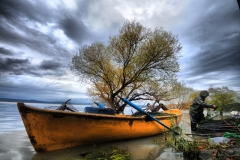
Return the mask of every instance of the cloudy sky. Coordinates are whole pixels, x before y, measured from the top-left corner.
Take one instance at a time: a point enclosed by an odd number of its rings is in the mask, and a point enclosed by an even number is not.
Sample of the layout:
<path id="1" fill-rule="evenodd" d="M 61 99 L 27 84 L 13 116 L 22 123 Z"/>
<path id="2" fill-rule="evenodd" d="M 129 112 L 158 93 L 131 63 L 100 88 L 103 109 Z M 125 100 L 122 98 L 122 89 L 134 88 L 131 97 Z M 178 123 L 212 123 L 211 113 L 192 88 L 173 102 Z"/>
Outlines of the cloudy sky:
<path id="1" fill-rule="evenodd" d="M 86 90 L 87 84 L 79 83 L 78 79 L 70 70 L 68 66 L 72 56 L 77 53 L 81 46 L 98 41 L 103 42 L 107 45 L 109 36 L 115 35 L 126 19 L 130 20 L 135 19 L 145 26 L 153 29 L 162 27 L 166 30 L 171 32 L 178 37 L 183 48 L 181 52 L 182 56 L 179 60 L 181 70 L 179 73 L 179 80 L 184 82 L 190 87 L 201 90 L 211 87 L 216 87 L 227 86 L 231 89 L 240 91 L 240 12 L 237 0 L 215 0 L 211 1 L 207 0 L 196 1 L 186 0 L 89 0 L 53 0 L 49 1 L 41 0 L 0 0 L 0 98 L 19 98 L 41 100 L 64 100 L 71 98 L 77 101 L 87 99 Z"/>

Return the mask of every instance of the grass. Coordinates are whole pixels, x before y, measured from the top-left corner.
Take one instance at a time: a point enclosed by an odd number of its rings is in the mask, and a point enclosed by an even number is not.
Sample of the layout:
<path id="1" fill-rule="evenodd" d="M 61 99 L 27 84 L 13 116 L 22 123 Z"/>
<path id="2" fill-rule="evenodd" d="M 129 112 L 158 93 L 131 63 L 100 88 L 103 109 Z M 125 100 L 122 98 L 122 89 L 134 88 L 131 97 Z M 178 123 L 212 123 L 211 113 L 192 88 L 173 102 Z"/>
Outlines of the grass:
<path id="1" fill-rule="evenodd" d="M 106 146 L 106 147 L 98 149 L 99 150 L 95 150 L 86 154 L 85 156 L 78 160 L 130 160 L 130 153 L 125 149 L 119 148 L 112 146 Z"/>
<path id="2" fill-rule="evenodd" d="M 200 152 L 199 147 L 200 146 L 198 141 L 194 140 L 193 141 L 189 141 L 183 138 L 184 137 L 178 137 L 180 138 L 175 138 L 167 142 L 167 145 L 173 148 L 178 152 L 182 152 L 184 157 L 194 159 L 198 159 L 199 155 Z"/>

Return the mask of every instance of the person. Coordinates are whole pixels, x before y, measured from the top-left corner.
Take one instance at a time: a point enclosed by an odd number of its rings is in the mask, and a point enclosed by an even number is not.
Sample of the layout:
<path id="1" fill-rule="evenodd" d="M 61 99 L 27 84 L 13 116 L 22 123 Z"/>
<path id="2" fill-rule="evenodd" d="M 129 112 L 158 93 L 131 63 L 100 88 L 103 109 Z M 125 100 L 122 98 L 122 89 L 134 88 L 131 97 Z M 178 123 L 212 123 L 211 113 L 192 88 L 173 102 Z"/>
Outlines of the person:
<path id="1" fill-rule="evenodd" d="M 201 121 L 205 119 L 204 114 L 203 115 L 204 108 L 212 108 L 216 109 L 217 107 L 216 105 L 208 104 L 205 102 L 205 98 L 209 96 L 209 95 L 208 91 L 204 90 L 200 92 L 199 96 L 196 97 L 193 101 L 193 102 L 190 107 L 190 113 L 191 129 L 192 131 L 196 131 L 197 130 L 197 126 L 199 123 Z"/>
<path id="2" fill-rule="evenodd" d="M 153 110 L 154 108 L 155 107 L 149 104 L 151 103 L 147 103 L 147 107 L 145 111 L 148 112 Z"/>
<path id="3" fill-rule="evenodd" d="M 157 112 L 162 108 L 164 110 L 168 110 L 168 108 L 162 103 L 160 103 L 158 102 L 160 101 L 155 101 L 153 105 L 150 105 L 150 103 L 147 104 L 146 112 L 148 112 L 150 110 L 152 112 Z M 156 103 L 159 103 L 160 104 L 156 106 L 155 106 Z"/>

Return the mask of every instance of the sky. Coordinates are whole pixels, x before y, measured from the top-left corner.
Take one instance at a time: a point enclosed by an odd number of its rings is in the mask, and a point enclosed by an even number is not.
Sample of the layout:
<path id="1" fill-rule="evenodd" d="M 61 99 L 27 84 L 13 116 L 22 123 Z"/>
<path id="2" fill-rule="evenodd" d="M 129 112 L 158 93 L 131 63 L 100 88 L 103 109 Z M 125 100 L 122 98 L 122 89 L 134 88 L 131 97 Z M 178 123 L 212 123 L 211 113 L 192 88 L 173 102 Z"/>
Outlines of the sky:
<path id="1" fill-rule="evenodd" d="M 70 98 L 74 101 L 91 101 L 87 94 L 88 84 L 81 83 L 69 68 L 69 64 L 73 55 L 77 54 L 80 48 L 84 45 L 88 45 L 95 42 L 101 42 L 108 44 L 109 36 L 117 35 L 119 30 L 125 21 L 134 19 L 139 22 L 144 26 L 153 29 L 163 27 L 164 30 L 168 31 L 177 36 L 182 46 L 181 57 L 179 60 L 180 70 L 178 74 L 179 81 L 183 82 L 188 86 L 198 90 L 208 89 L 210 87 L 219 87 L 226 86 L 230 89 L 240 92 L 240 10 L 237 0 L 203 0 L 199 1 L 185 0 L 105 0 L 53 0 L 49 1 L 37 0 L 0 0 L 0 98 L 17 98 L 41 100 L 66 100 Z"/>

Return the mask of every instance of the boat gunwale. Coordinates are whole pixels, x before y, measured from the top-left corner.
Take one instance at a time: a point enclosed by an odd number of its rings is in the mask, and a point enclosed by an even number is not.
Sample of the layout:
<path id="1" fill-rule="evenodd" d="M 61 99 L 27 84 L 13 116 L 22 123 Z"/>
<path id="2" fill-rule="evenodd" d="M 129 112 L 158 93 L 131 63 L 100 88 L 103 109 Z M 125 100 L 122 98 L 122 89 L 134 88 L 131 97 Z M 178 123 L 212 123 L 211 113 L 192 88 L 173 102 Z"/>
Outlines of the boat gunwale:
<path id="1" fill-rule="evenodd" d="M 107 118 L 122 119 L 145 119 L 146 117 L 146 115 L 139 116 L 125 115 L 113 114 L 115 115 L 101 114 L 88 113 L 80 112 L 69 112 L 58 110 L 52 110 L 41 108 L 36 107 L 28 105 L 23 102 L 17 102 L 18 109 L 19 108 L 23 106 L 28 109 L 32 111 L 40 112 L 45 113 L 50 113 L 48 114 L 55 113 L 60 113 L 66 115 L 84 116 L 89 117 Z M 178 111 L 180 111 L 179 114 L 177 114 L 171 113 L 174 115 L 164 115 L 156 116 L 154 115 L 155 118 L 160 119 L 165 119 L 174 117 L 178 117 L 182 115 L 183 114 L 181 110 Z M 169 110 L 168 109 L 167 111 L 160 112 L 163 113 L 172 114 L 167 112 L 169 112 Z M 179 110 L 177 109 L 170 109 L 170 111 L 173 110 Z M 23 112 L 19 110 L 21 114 Z"/>

